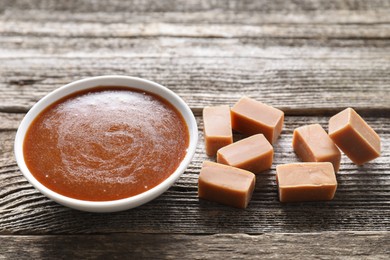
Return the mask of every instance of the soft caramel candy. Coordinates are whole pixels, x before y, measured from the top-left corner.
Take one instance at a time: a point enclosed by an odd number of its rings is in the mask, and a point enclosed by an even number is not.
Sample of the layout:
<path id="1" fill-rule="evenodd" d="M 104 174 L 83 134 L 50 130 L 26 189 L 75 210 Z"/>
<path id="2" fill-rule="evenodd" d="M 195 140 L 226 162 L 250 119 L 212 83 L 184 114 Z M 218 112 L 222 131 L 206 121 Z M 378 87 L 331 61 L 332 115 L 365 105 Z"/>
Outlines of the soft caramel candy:
<path id="1" fill-rule="evenodd" d="M 322 162 L 318 163 L 311 162 L 307 163 L 298 163 L 279 165 L 276 168 L 276 178 L 279 188 L 279 198 L 281 202 L 291 202 L 314 201 L 319 201 L 332 200 L 337 188 L 337 182 L 333 166 L 330 162 Z"/>
<path id="2" fill-rule="evenodd" d="M 250 171 L 254 173 L 258 173 L 265 170 L 269 169 L 271 167 L 273 160 L 273 147 L 264 136 L 263 134 L 257 134 L 241 140 L 224 147 L 218 150 L 217 155 L 217 162 L 225 164 Z"/>
<path id="3" fill-rule="evenodd" d="M 329 135 L 338 147 L 357 165 L 361 165 L 380 156 L 381 145 L 380 142 L 380 138 L 376 132 L 351 108 L 347 108 L 329 119 Z"/>
<path id="4" fill-rule="evenodd" d="M 226 104 L 221 106 L 209 107 L 205 107 L 203 110 L 204 132 L 205 143 L 206 153 L 209 156 L 215 156 L 217 150 L 233 142 L 231 122 L 231 118 L 230 109 Z"/>
<path id="5" fill-rule="evenodd" d="M 232 125 L 233 129 L 244 134 L 251 135 L 262 133 L 268 140 L 271 144 L 275 142 L 280 134 L 282 130 L 284 119 L 284 113 L 280 110 L 262 103 L 253 99 L 247 97 L 243 97 L 233 106 L 231 110 L 232 118 Z"/>
<path id="6" fill-rule="evenodd" d="M 255 176 L 253 173 L 240 169 L 212 162 L 205 161 L 200 172 L 198 182 L 198 197 L 204 199 L 239 208 L 246 208 L 251 198 L 255 185 Z"/>
<path id="7" fill-rule="evenodd" d="M 336 146 L 323 128 L 318 124 L 311 124 L 313 125 L 308 125 L 297 128 L 294 130 L 293 137 L 292 145 L 295 152 L 302 161 L 309 162 L 332 162 L 335 172 L 339 170 L 341 155 L 340 151 Z"/>

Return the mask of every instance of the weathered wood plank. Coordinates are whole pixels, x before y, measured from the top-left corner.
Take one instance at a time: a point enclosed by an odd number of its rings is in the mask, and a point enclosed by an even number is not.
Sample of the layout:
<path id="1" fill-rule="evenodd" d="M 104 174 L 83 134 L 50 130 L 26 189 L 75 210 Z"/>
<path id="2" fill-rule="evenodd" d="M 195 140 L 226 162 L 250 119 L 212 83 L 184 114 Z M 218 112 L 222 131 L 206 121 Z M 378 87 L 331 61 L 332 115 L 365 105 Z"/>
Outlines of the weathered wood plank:
<path id="1" fill-rule="evenodd" d="M 0 2 L 0 8 L 4 10 L 0 15 L 1 50 L 0 83 L 1 111 L 25 112 L 43 95 L 57 87 L 83 77 L 107 74 L 122 74 L 145 77 L 163 83 L 183 96 L 194 110 L 198 111 L 205 105 L 235 102 L 241 95 L 248 95 L 282 108 L 289 114 L 328 114 L 347 106 L 353 106 L 370 115 L 389 113 L 389 57 L 390 18 L 387 14 L 390 8 L 386 1 L 371 2 L 359 1 L 336 2 L 314 1 L 271 3 L 267 1 L 237 3 L 193 1 L 177 4 L 146 2 L 125 3 L 113 1 L 103 7 L 99 1 L 70 1 L 55 4 L 45 0 L 32 3 L 22 1 Z M 96 8 L 103 8 L 99 13 Z"/>
<path id="2" fill-rule="evenodd" d="M 386 40 L 337 40 L 303 39 L 194 39 L 166 38 L 168 37 L 150 38 L 113 39 L 109 38 L 90 38 L 86 39 L 70 38 L 66 40 L 58 37 L 5 36 L 0 38 L 1 47 L 0 56 L 1 61 L 12 59 L 43 58 L 41 59 L 56 58 L 64 59 L 75 58 L 101 59 L 114 58 L 158 58 L 169 57 L 173 59 L 185 59 L 197 57 L 206 59 L 223 58 L 247 58 L 280 61 L 291 59 L 324 61 L 340 59 L 346 62 L 361 61 L 370 62 L 374 60 L 389 60 L 390 41 Z M 114 51 L 111 46 L 115 46 Z"/>
<path id="3" fill-rule="evenodd" d="M 289 234 L 277 233 L 256 235 L 236 234 L 228 234 L 193 236 L 189 235 L 141 234 L 88 235 L 50 236 L 0 236 L 0 242 L 2 246 L 0 253 L 0 259 L 87 259 L 91 258 L 112 259 L 146 259 L 214 259 L 218 258 L 251 259 L 265 258 L 270 259 L 311 259 L 315 258 L 326 259 L 388 259 L 390 252 L 389 244 L 390 236 L 389 232 L 326 232 L 322 233 L 313 233 Z"/>
<path id="4" fill-rule="evenodd" d="M 15 130 L 0 129 L 0 152 L 2 156 L 0 162 L 0 234 L 45 234 L 138 232 L 149 233 L 229 233 L 242 232 L 246 233 L 279 232 L 309 232 L 354 230 L 361 231 L 389 231 L 390 223 L 390 165 L 390 117 L 371 117 L 366 119 L 381 136 L 383 153 L 381 157 L 362 167 L 357 167 L 343 155 L 340 172 L 337 176 L 339 184 L 335 199 L 331 202 L 313 203 L 282 204 L 278 202 L 275 178 L 275 166 L 279 164 L 298 161 L 291 148 L 292 132 L 295 127 L 318 122 L 326 128 L 328 117 L 314 117 L 292 116 L 286 117 L 286 125 L 281 137 L 275 146 L 274 164 L 270 170 L 257 176 L 256 188 L 248 210 L 237 210 L 205 201 L 200 201 L 197 197 L 197 179 L 202 161 L 213 159 L 205 157 L 202 132 L 202 119 L 197 115 L 200 133 L 200 140 L 194 160 L 187 170 L 174 186 L 156 200 L 138 208 L 124 212 L 109 214 L 93 214 L 80 212 L 68 209 L 50 201 L 33 188 L 21 174 L 14 161 L 12 149 Z M 8 117 L 10 121 L 20 120 L 20 115 Z M 17 125 L 15 122 L 8 125 Z"/>
<path id="5" fill-rule="evenodd" d="M 307 113 L 312 114 L 334 113 L 346 107 L 351 106 L 363 112 L 374 114 L 389 114 L 390 108 L 390 73 L 390 64 L 388 59 L 375 59 L 368 62 L 346 59 L 301 59 L 291 58 L 287 59 L 257 58 L 245 57 L 239 58 L 225 57 L 210 57 L 206 59 L 201 57 L 183 58 L 160 57 L 150 58 L 143 57 L 123 58 L 116 57 L 80 58 L 53 58 L 6 59 L 0 65 L 0 97 L 2 101 L 0 105 L 0 110 L 4 112 L 25 112 L 38 100 L 52 90 L 74 80 L 94 75 L 115 74 L 129 75 L 143 77 L 160 83 L 177 92 L 194 110 L 198 111 L 206 105 L 226 104 L 233 105 L 241 96 L 246 95 L 283 109 L 288 114 Z"/>
<path id="6" fill-rule="evenodd" d="M 0 131 L 9 130 L 16 130 L 24 116 L 24 114 L 12 113 L 1 113 L 0 111 Z"/>
<path id="7" fill-rule="evenodd" d="M 389 59 L 390 44 L 388 40 L 338 40 L 304 39 L 212 39 L 193 38 L 187 39 L 162 37 L 154 38 L 134 38 L 124 39 L 102 38 L 88 38 L 81 40 L 77 38 L 69 38 L 65 40 L 59 37 L 15 36 L 2 36 L 0 40 L 1 47 L 0 54 L 0 59 L 43 58 L 59 58 L 63 59 L 76 58 L 100 58 L 104 59 L 111 58 L 137 58 L 141 57 L 148 58 L 167 57 L 184 59 L 193 57 L 204 58 L 246 58 L 276 60 L 294 59 L 305 60 L 334 60 L 339 59 L 345 62 L 349 60 L 362 60 L 366 61 L 375 60 L 380 60 L 384 61 Z"/>
<path id="8" fill-rule="evenodd" d="M 271 12 L 264 10 L 241 10 L 243 11 L 213 9 L 198 11 L 181 11 L 175 10 L 162 12 L 149 10 L 137 11 L 133 9 L 127 10 L 118 10 L 114 12 L 107 10 L 96 12 L 89 10 L 83 11 L 79 9 L 75 10 L 47 10 L 37 8 L 29 9 L 13 8 L 7 7 L 0 16 L 0 20 L 7 20 L 37 22 L 52 22 L 73 23 L 77 22 L 88 23 L 94 22 L 103 24 L 116 23 L 156 23 L 179 24 L 197 24 L 201 25 L 214 24 L 232 24 L 253 25 L 278 24 L 282 25 L 319 24 L 325 24 L 332 25 L 336 24 L 351 25 L 363 24 L 368 25 L 385 24 L 390 22 L 389 16 L 387 15 L 390 8 L 384 8 L 369 10 L 358 10 L 332 9 L 328 10 L 320 9 L 307 11 L 297 10 L 287 10 L 280 8 Z M 109 5 L 115 4 L 110 1 Z"/>
<path id="9" fill-rule="evenodd" d="M 368 114 L 388 114 L 390 110 L 389 77 L 389 28 L 388 3 L 379 1 L 367 4 L 363 1 L 349 1 L 342 4 L 323 1 L 315 1 L 272 3 L 265 1 L 241 4 L 216 1 L 210 4 L 203 1 L 184 2 L 179 5 L 166 3 L 142 2 L 124 4 L 120 1 L 113 1 L 103 7 L 99 1 L 70 1 L 54 4 L 49 1 L 36 1 L 32 4 L 22 1 L 0 2 L 3 11 L 0 15 L 1 50 L 0 81 L 1 112 L 26 112 L 32 104 L 48 92 L 73 80 L 89 76 L 108 74 L 122 74 L 145 77 L 165 84 L 183 96 L 194 110 L 198 111 L 205 105 L 226 103 L 233 104 L 241 95 L 247 95 L 282 108 L 289 114 L 328 114 L 347 106 L 353 106 Z M 101 12 L 96 12 L 95 8 L 103 8 Z"/>
<path id="10" fill-rule="evenodd" d="M 181 0 L 174 0 L 158 1 L 150 0 L 142 1 L 132 0 L 124 2 L 120 0 L 111 0 L 108 4 L 97 0 L 79 0 L 63 1 L 37 0 L 33 1 L 17 0 L 6 0 L 1 2 L 0 8 L 5 9 L 36 9 L 50 11 L 91 12 L 119 12 L 123 11 L 136 12 L 196 12 L 213 10 L 217 10 L 221 12 L 228 11 L 234 11 L 238 12 L 249 11 L 255 11 L 261 14 L 272 12 L 296 12 L 303 11 L 307 12 L 319 10 L 332 10 L 365 11 L 390 9 L 390 3 L 385 0 L 372 0 L 368 2 L 364 0 L 350 0 L 346 1 L 332 0 L 308 0 L 296 1 L 292 0 L 282 1 L 269 1 L 265 0 L 251 1 L 234 1 L 216 0 L 212 1 L 204 0 L 195 0 L 191 1 Z"/>
<path id="11" fill-rule="evenodd" d="M 166 1 L 78 0 L 62 1 L 40 0 L 0 0 L 0 259 L 47 258 L 177 258 L 181 259 L 228 258 L 313 259 L 387 259 L 390 254 L 390 75 L 390 1 L 380 0 L 227 1 L 221 0 Z M 155 201 L 135 209 L 111 214 L 91 214 L 68 209 L 49 200 L 32 187 L 20 173 L 13 156 L 13 141 L 16 129 L 25 112 L 39 99 L 57 87 L 81 78 L 109 74 L 118 74 L 144 77 L 162 83 L 182 96 L 192 108 L 202 129 L 200 111 L 205 105 L 232 104 L 244 94 L 283 109 L 287 113 L 285 130 L 275 146 L 274 165 L 270 170 L 258 176 L 254 196 L 247 210 L 234 209 L 197 199 L 197 179 L 202 161 L 210 158 L 205 157 L 202 135 L 194 160 L 177 183 Z M 275 165 L 298 160 L 291 148 L 292 131 L 296 126 L 318 122 L 325 126 L 329 116 L 348 106 L 355 107 L 382 136 L 383 156 L 362 167 L 357 167 L 344 156 L 338 178 L 339 186 L 335 198 L 332 202 L 285 204 L 278 203 L 275 179 Z"/>
<path id="12" fill-rule="evenodd" d="M 386 39 L 390 38 L 390 31 L 387 24 L 364 25 L 342 25 L 338 24 L 331 27 L 328 25 L 316 24 L 286 25 L 282 26 L 274 25 L 222 25 L 214 24 L 206 26 L 200 26 L 197 24 L 167 24 L 157 23 L 147 24 L 141 23 L 137 24 L 119 23 L 108 24 L 92 23 L 74 23 L 70 22 L 66 23 L 56 22 L 35 22 L 35 23 L 19 21 L 2 21 L 0 24 L 0 33 L 6 35 L 23 35 L 40 36 L 73 37 L 87 38 L 102 37 L 120 38 L 143 37 L 177 37 L 200 38 L 287 38 L 318 38 L 320 37 L 330 39 L 355 39 L 359 38 L 376 39 Z"/>
<path id="13" fill-rule="evenodd" d="M 214 37 L 229 38 L 234 37 L 257 38 L 271 37 L 310 38 L 371 38 L 376 39 L 389 37 L 390 32 L 387 26 L 389 22 L 387 14 L 390 9 L 386 1 L 379 1 L 368 5 L 362 0 L 350 2 L 340 1 L 333 3 L 322 1 L 304 1 L 300 2 L 288 1 L 273 3 L 266 1 L 247 2 L 243 3 L 220 1 L 209 3 L 202 1 L 195 1 L 178 3 L 169 1 L 157 4 L 151 1 L 141 2 L 127 2 L 113 1 L 103 6 L 97 1 L 69 1 L 65 4 L 51 4 L 46 1 L 36 1 L 30 5 L 17 1 L 0 3 L 0 9 L 4 10 L 0 20 L 0 31 L 5 35 L 45 35 L 65 37 L 138 37 L 170 36 L 179 37 Z M 102 8 L 97 12 L 95 8 Z"/>

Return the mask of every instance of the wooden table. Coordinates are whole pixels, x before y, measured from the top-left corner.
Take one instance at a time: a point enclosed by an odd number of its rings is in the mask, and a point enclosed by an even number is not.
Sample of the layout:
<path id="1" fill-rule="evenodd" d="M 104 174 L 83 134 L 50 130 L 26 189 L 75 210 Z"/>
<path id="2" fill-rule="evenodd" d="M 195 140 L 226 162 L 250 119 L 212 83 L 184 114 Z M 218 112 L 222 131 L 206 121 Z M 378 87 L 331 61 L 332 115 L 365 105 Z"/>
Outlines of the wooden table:
<path id="1" fill-rule="evenodd" d="M 333 259 L 340 258 L 389 259 L 390 247 L 390 2 L 384 0 L 306 1 L 126 1 L 118 0 L 102 1 L 90 0 L 52 1 L 48 0 L 20 1 L 0 1 L 0 259 L 43 258 L 179 258 L 201 259 L 206 258 L 312 258 Z M 69 82 L 86 77 L 108 74 L 132 75 L 156 81 L 175 91 L 191 106 L 199 124 L 200 140 L 194 160 L 176 184 L 159 198 L 139 208 L 113 214 L 95 214 L 76 211 L 50 201 L 30 185 L 18 169 L 13 154 L 13 141 L 18 124 L 32 105 L 47 93 Z M 286 115 L 284 131 L 275 146 L 274 164 L 270 170 L 257 176 L 256 188 L 251 203 L 245 211 L 197 199 L 197 180 L 201 163 L 206 159 L 203 145 L 201 110 L 205 105 L 234 104 L 243 94 L 284 110 Z M 291 147 L 292 131 L 298 126 L 317 122 L 326 128 L 330 116 L 349 106 L 354 107 L 381 136 L 383 153 L 381 157 L 361 167 L 354 165 L 346 156 L 342 157 L 341 169 L 337 176 L 339 187 L 332 202 L 279 204 L 275 179 L 275 165 L 298 161 Z"/>

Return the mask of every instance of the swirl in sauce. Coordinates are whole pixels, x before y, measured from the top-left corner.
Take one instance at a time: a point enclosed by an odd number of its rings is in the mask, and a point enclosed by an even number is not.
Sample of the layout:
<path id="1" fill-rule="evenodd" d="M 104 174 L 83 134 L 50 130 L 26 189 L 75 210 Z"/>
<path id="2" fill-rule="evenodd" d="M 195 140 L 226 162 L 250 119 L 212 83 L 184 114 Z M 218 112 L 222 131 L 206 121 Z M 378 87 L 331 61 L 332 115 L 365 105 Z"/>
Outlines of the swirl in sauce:
<path id="1" fill-rule="evenodd" d="M 181 114 L 167 101 L 151 93 L 117 87 L 101 87 L 73 94 L 58 101 L 46 108 L 33 122 L 30 126 L 25 137 L 23 150 L 26 163 L 30 171 L 38 181 L 50 189 L 65 196 L 83 200 L 96 201 L 107 201 L 125 198 L 139 194 L 156 186 L 170 176 L 177 168 L 185 156 L 189 143 L 189 135 L 188 128 Z"/>

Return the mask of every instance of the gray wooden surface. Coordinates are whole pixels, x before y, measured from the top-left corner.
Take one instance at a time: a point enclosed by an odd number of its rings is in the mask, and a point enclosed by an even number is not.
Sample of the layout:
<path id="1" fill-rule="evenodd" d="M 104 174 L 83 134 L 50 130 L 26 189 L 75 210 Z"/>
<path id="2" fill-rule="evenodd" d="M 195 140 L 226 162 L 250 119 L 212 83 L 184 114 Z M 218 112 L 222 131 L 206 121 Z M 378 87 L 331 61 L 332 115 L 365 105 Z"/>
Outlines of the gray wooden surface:
<path id="1" fill-rule="evenodd" d="M 0 259 L 33 258 L 154 258 L 294 258 L 298 259 L 311 258 L 334 259 L 341 258 L 388 259 L 390 253 L 390 1 L 378 0 L 321 1 L 317 0 L 291 1 L 104 1 L 89 0 L 55 1 L 46 0 L 22 1 L 0 0 Z M 200 140 L 194 160 L 177 183 L 159 198 L 136 209 L 110 214 L 93 214 L 68 209 L 47 199 L 31 186 L 18 169 L 13 154 L 13 141 L 17 127 L 24 115 L 34 103 L 49 92 L 76 79 L 106 74 L 117 74 L 144 77 L 158 82 L 177 92 L 190 105 L 199 123 Z M 201 110 L 205 105 L 234 104 L 243 94 L 283 109 L 286 114 L 285 128 L 275 147 L 274 164 L 270 170 L 258 175 L 253 198 L 247 210 L 239 210 L 197 199 L 197 179 L 202 161 L 207 160 L 203 144 Z M 326 128 L 329 117 L 348 106 L 354 107 L 382 137 L 382 156 L 360 168 L 343 156 L 338 178 L 339 185 L 335 198 L 332 202 L 285 204 L 278 203 L 275 179 L 275 165 L 298 161 L 291 147 L 292 131 L 298 126 L 318 122 Z"/>

